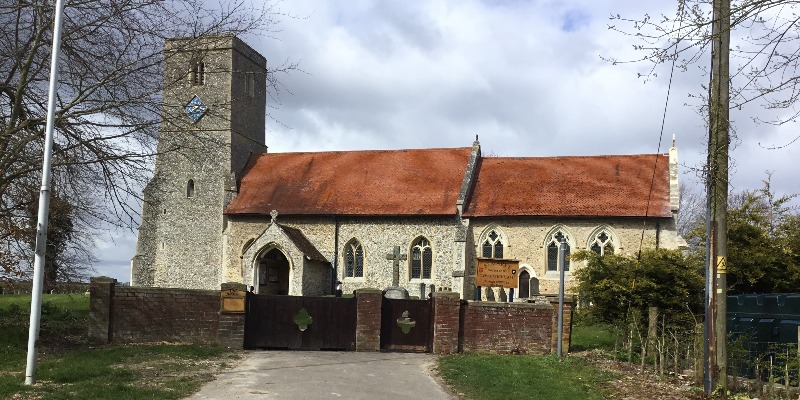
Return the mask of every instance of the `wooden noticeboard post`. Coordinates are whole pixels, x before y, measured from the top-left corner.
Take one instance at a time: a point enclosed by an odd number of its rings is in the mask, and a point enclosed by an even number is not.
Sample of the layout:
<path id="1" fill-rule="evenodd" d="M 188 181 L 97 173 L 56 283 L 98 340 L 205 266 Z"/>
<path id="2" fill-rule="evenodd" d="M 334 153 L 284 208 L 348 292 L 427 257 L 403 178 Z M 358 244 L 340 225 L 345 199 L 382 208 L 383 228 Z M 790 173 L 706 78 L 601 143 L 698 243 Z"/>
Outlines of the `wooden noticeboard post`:
<path id="1" fill-rule="evenodd" d="M 518 282 L 519 260 L 495 259 L 477 258 L 476 286 L 485 287 L 499 287 L 511 289 L 518 287 Z"/>

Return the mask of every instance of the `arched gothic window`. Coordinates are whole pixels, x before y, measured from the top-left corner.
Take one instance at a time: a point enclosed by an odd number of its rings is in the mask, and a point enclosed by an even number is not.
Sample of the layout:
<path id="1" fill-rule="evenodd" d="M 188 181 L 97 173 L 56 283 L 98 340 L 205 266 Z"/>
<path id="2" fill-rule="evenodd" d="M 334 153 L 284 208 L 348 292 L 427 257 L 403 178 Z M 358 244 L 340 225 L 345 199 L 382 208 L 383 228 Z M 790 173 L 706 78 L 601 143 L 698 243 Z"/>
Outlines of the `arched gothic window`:
<path id="1" fill-rule="evenodd" d="M 570 259 L 569 261 L 570 251 L 569 237 L 566 233 L 565 230 L 560 228 L 550 234 L 546 245 L 547 253 L 547 271 L 558 271 L 557 263 L 558 259 L 559 245 L 563 238 L 566 242 L 566 246 L 564 266 L 564 271 L 569 271 L 570 267 Z"/>
<path id="2" fill-rule="evenodd" d="M 195 187 L 194 182 L 192 179 L 189 179 L 187 183 L 186 194 L 187 198 L 190 198 L 194 196 Z"/>
<path id="3" fill-rule="evenodd" d="M 429 241 L 425 237 L 418 238 L 413 244 L 411 251 L 411 279 L 430 279 L 432 271 L 432 252 Z"/>
<path id="4" fill-rule="evenodd" d="M 354 278 L 359 277 L 363 277 L 364 263 L 364 258 L 363 249 L 359 241 L 353 238 L 345 247 L 345 277 L 349 277 Z"/>
<path id="5" fill-rule="evenodd" d="M 606 254 L 613 254 L 615 251 L 612 234 L 606 229 L 600 229 L 594 236 L 590 238 L 589 246 L 590 250 L 602 256 Z"/>
<path id="6" fill-rule="evenodd" d="M 495 258 L 499 259 L 503 258 L 504 251 L 504 247 L 501 236 L 497 232 L 496 230 L 491 230 L 483 242 L 482 247 L 482 257 L 487 258 Z"/>

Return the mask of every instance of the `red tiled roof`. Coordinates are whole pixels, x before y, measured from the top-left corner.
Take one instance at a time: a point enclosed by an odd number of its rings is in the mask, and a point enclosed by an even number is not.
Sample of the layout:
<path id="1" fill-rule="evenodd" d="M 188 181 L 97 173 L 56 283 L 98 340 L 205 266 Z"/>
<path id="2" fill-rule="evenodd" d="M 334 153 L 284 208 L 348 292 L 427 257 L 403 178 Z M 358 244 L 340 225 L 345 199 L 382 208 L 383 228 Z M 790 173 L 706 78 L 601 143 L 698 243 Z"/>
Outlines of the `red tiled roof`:
<path id="1" fill-rule="evenodd" d="M 277 210 L 280 214 L 291 215 L 440 215 L 455 214 L 459 191 L 469 159 L 471 148 L 383 151 L 358 151 L 291 153 L 264 153 L 251 158 L 248 169 L 242 179 L 239 192 L 226 209 L 226 214 L 269 214 L 271 210 Z"/>
<path id="2" fill-rule="evenodd" d="M 524 158 L 487 157 L 481 159 L 477 180 L 464 215 L 469 216 L 642 216 L 667 217 L 671 216 L 669 201 L 669 178 L 668 155 L 645 155 L 595 156 Z M 651 194 L 650 189 L 654 177 Z"/>

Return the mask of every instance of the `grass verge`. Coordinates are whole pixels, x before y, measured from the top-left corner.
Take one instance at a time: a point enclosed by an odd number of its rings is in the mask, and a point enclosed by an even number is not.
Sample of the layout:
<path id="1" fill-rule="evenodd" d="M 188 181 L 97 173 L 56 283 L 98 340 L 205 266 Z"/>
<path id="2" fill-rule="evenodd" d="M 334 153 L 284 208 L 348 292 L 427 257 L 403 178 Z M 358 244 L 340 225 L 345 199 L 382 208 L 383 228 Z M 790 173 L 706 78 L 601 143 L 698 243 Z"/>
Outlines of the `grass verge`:
<path id="1" fill-rule="evenodd" d="M 439 361 L 439 374 L 450 387 L 457 388 L 459 393 L 469 399 L 491 399 L 510 398 L 515 399 L 528 398 L 554 400 L 570 400 L 574 399 L 589 400 L 607 398 L 608 394 L 600 387 L 613 379 L 614 374 L 600 371 L 580 359 L 566 358 L 560 361 L 554 356 L 464 354 L 441 357 Z"/>
<path id="2" fill-rule="evenodd" d="M 239 356 L 221 348 L 197 346 L 157 345 L 90 348 L 87 342 L 88 298 L 74 295 L 46 295 L 43 300 L 42 321 L 38 354 L 37 385 L 24 386 L 30 296 L 0 296 L 0 399 L 69 399 L 80 398 L 103 399 L 181 399 L 196 391 L 204 383 L 212 379 L 215 372 L 233 362 Z"/>

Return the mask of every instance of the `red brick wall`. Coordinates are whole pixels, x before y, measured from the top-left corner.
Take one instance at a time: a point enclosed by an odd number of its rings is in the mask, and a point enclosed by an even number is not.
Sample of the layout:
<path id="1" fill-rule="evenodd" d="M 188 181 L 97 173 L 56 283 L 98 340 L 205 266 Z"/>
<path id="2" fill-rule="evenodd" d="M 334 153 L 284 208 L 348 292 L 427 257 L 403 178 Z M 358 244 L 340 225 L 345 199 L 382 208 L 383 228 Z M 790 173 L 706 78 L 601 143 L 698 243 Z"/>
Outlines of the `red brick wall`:
<path id="1" fill-rule="evenodd" d="M 90 306 L 90 337 L 103 343 L 172 342 L 221 345 L 233 348 L 242 348 L 244 333 L 244 313 L 220 313 L 220 291 L 131 287 L 117 286 L 115 279 L 92 278 Z M 542 354 L 556 351 L 557 319 L 557 304 L 508 303 L 460 301 L 457 293 L 437 292 L 433 294 L 433 336 L 432 351 L 438 355 L 459 352 L 525 353 Z M 356 351 L 380 351 L 382 291 L 374 289 L 361 289 L 356 292 Z M 567 301 L 565 307 L 563 351 L 569 352 L 572 303 Z"/>
<path id="2" fill-rule="evenodd" d="M 356 337 L 356 351 L 380 351 L 380 345 L 382 291 L 375 289 L 360 289 L 356 291 L 357 308 Z"/>
<path id="3" fill-rule="evenodd" d="M 520 353 L 545 354 L 551 352 L 552 321 L 555 314 L 551 305 L 544 304 L 518 303 L 506 303 L 467 301 L 461 304 L 462 326 L 463 324 L 461 346 L 463 352 Z"/>
<path id="4" fill-rule="evenodd" d="M 130 287 L 116 287 L 112 303 L 112 341 L 116 343 L 149 342 L 177 342 L 203 344 L 217 344 L 217 332 L 219 325 L 220 296 L 218 291 Z"/>
<path id="5" fill-rule="evenodd" d="M 243 344 L 244 324 L 244 313 L 220 313 L 221 302 L 220 291 L 117 286 L 114 279 L 102 277 L 92 279 L 90 289 L 90 337 L 102 343 L 137 343 L 170 342 L 219 345 L 234 348 L 241 348 Z"/>

